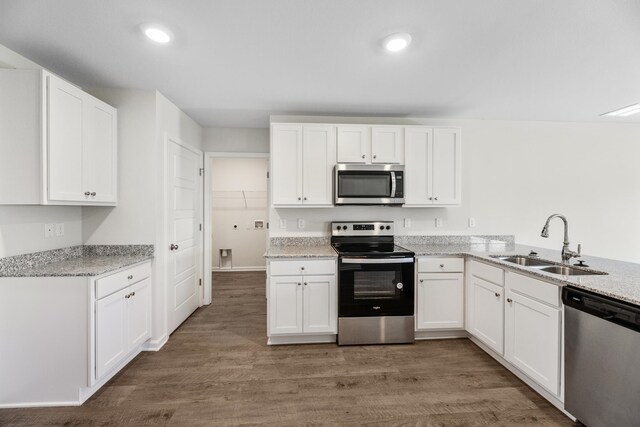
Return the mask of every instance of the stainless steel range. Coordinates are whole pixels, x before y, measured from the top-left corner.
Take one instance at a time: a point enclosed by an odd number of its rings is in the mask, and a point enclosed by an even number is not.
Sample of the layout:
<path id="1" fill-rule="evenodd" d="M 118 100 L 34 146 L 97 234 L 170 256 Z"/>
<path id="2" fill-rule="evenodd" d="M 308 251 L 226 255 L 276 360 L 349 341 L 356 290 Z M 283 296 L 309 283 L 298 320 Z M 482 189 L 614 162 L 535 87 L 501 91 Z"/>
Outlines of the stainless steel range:
<path id="1" fill-rule="evenodd" d="M 338 284 L 339 294 L 338 345 L 345 345 L 407 343 L 414 343 L 414 253 L 394 244 L 394 222 L 333 222 L 331 243 L 338 253 Z"/>

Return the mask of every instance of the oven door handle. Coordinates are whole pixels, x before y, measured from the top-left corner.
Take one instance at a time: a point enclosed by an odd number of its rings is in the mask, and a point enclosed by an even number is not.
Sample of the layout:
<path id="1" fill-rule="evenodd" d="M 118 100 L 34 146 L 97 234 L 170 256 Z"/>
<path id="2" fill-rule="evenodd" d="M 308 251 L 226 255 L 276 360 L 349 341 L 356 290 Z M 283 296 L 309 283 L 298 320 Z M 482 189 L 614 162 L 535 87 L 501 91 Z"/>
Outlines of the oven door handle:
<path id="1" fill-rule="evenodd" d="M 390 197 L 393 198 L 395 198 L 396 192 L 396 175 L 394 171 L 391 171 L 391 193 Z"/>
<path id="2" fill-rule="evenodd" d="M 341 257 L 340 259 L 342 263 L 347 264 L 386 264 L 409 263 L 414 263 L 414 257 L 406 258 L 361 258 Z"/>

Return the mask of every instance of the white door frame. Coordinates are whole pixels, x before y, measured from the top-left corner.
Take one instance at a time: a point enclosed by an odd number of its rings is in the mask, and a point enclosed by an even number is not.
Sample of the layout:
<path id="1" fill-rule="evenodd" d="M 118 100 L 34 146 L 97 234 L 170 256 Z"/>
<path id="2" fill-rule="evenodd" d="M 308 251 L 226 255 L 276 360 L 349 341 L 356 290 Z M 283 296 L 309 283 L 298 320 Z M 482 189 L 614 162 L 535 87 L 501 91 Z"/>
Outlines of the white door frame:
<path id="1" fill-rule="evenodd" d="M 204 270 L 204 295 L 203 304 L 210 304 L 212 300 L 211 274 L 212 270 L 212 217 L 211 213 L 212 203 L 211 197 L 212 189 L 212 174 L 210 165 L 213 158 L 262 158 L 269 159 L 270 153 L 220 152 L 204 152 L 204 188 L 203 192 L 204 208 L 203 222 L 204 234 L 204 257 L 203 262 Z M 267 206 L 270 206 L 269 199 L 270 195 L 267 189 Z"/>
<path id="2" fill-rule="evenodd" d="M 165 131 L 164 135 L 163 160 L 163 194 L 162 192 L 163 208 L 162 247 L 162 251 L 166 251 L 170 244 L 168 230 L 169 224 L 167 223 L 168 213 L 168 201 L 166 194 L 168 188 L 167 181 L 169 179 L 168 168 L 168 154 L 169 144 L 173 143 L 200 156 L 200 163 L 202 168 L 203 152 L 185 143 L 179 138 L 178 138 Z M 163 268 L 164 281 L 165 327 L 167 332 L 169 328 L 168 321 L 169 300 L 168 297 L 169 280 L 169 264 L 166 252 L 163 252 L 162 257 L 164 265 Z M 203 274 L 203 267 L 202 258 L 198 256 L 198 261 L 197 270 L 203 279 L 203 286 L 199 292 L 199 306 L 203 306 L 204 298 L 203 291 L 206 275 Z M 198 245 L 202 251 L 204 241 L 203 237 L 204 231 L 200 233 Z M 199 180 L 199 190 L 202 190 L 202 180 Z M 202 211 L 200 211 L 199 219 L 202 224 Z"/>

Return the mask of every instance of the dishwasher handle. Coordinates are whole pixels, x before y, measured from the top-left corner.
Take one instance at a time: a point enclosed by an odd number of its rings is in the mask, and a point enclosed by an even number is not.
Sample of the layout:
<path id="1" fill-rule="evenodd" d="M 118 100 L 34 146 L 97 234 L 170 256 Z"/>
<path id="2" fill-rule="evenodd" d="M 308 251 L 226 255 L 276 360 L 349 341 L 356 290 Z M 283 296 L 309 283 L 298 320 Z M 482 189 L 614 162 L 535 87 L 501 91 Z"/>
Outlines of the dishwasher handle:
<path id="1" fill-rule="evenodd" d="M 562 299 L 565 306 L 584 312 L 597 317 L 603 320 L 615 323 L 633 330 L 640 332 L 640 307 L 636 305 L 597 294 L 569 286 L 565 286 L 562 291 Z"/>

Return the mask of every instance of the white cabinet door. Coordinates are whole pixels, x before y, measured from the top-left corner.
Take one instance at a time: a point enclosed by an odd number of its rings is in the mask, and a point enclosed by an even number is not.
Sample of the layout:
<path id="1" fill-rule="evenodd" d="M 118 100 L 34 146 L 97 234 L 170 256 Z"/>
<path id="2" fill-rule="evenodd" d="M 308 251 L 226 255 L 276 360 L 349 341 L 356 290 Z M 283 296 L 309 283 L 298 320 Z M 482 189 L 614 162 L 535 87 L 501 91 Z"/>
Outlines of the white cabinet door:
<path id="1" fill-rule="evenodd" d="M 269 283 L 269 312 L 270 334 L 274 335 L 281 334 L 298 334 L 303 332 L 302 299 L 302 284 L 303 280 L 302 276 L 271 276 Z"/>
<path id="2" fill-rule="evenodd" d="M 135 284 L 128 288 L 130 297 L 127 300 L 127 331 L 128 351 L 129 351 L 146 341 L 151 335 L 151 279 L 147 278 Z"/>
<path id="3" fill-rule="evenodd" d="M 459 329 L 464 327 L 464 273 L 424 273 L 418 275 L 417 304 L 417 329 L 423 330 L 436 329 Z"/>
<path id="4" fill-rule="evenodd" d="M 323 276 L 303 276 L 303 329 L 304 333 L 337 333 L 337 288 L 335 275 L 327 275 Z"/>
<path id="5" fill-rule="evenodd" d="M 471 304 L 470 311 L 470 328 L 469 332 L 482 341 L 492 349 L 502 356 L 504 348 L 504 289 L 498 286 L 472 275 L 470 287 L 471 294 L 469 303 Z"/>
<path id="6" fill-rule="evenodd" d="M 560 395 L 560 365 L 561 361 L 560 342 L 561 311 L 507 289 L 506 318 L 506 345 L 505 358 L 531 378 L 556 396 Z"/>
<path id="7" fill-rule="evenodd" d="M 371 131 L 371 163 L 394 164 L 400 164 L 404 163 L 404 133 L 402 127 L 393 127 L 386 126 L 382 127 L 373 127 Z"/>
<path id="8" fill-rule="evenodd" d="M 337 131 L 337 163 L 366 163 L 370 162 L 370 154 L 371 136 L 370 127 L 366 126 L 338 126 Z"/>
<path id="9" fill-rule="evenodd" d="M 124 297 L 131 292 L 128 287 L 96 302 L 96 323 L 95 327 L 96 341 L 96 378 L 99 379 L 120 362 L 123 357 L 128 353 L 127 326 L 127 300 L 129 299 Z"/>
<path id="10" fill-rule="evenodd" d="M 419 127 L 410 127 L 405 129 L 405 206 L 421 206 L 434 204 L 430 199 L 432 192 L 431 164 L 433 132 L 433 128 Z"/>
<path id="11" fill-rule="evenodd" d="M 302 126 L 296 125 L 274 125 L 272 128 L 272 164 L 271 168 L 272 174 L 272 198 L 274 206 L 285 206 L 298 205 L 302 204 Z"/>
<path id="12" fill-rule="evenodd" d="M 319 125 L 317 126 L 304 126 L 302 144 L 302 181 L 303 187 L 302 191 L 303 201 L 303 205 L 324 206 L 333 206 L 333 171 L 336 161 L 336 139 L 334 126 Z M 282 172 L 275 170 L 276 175 Z"/>
<path id="13" fill-rule="evenodd" d="M 86 126 L 86 94 L 78 88 L 54 76 L 47 76 L 48 109 L 48 142 L 47 146 L 48 164 L 48 200 L 55 201 L 83 201 L 87 199 L 84 193 L 90 190 L 84 188 L 83 181 L 83 142 L 85 138 Z"/>
<path id="14" fill-rule="evenodd" d="M 97 99 L 88 97 L 86 101 L 87 105 L 86 115 L 87 117 L 86 134 L 83 153 L 83 188 L 85 192 L 90 192 L 90 196 L 86 200 L 93 202 L 116 203 L 117 199 L 117 110 Z"/>
<path id="15" fill-rule="evenodd" d="M 455 205 L 461 203 L 461 148 L 460 133 L 459 129 L 439 128 L 435 128 L 433 132 L 433 139 L 432 160 L 431 165 L 432 171 L 433 187 L 432 191 L 433 203 L 437 205 Z"/>

